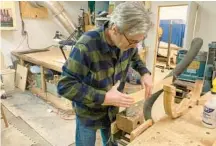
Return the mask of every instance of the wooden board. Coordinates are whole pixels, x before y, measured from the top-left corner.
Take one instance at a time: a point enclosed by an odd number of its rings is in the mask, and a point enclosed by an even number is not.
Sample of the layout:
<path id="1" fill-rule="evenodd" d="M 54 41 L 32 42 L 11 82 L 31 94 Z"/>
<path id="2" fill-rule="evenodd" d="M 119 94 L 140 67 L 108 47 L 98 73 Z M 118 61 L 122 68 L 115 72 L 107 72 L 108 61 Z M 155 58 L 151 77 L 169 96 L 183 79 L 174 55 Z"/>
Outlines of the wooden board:
<path id="1" fill-rule="evenodd" d="M 44 7 L 36 8 L 32 6 L 31 5 L 29 2 L 25 1 L 21 1 L 20 4 L 20 8 L 22 17 L 25 18 L 48 18 L 48 12 L 47 8 Z"/>
<path id="2" fill-rule="evenodd" d="M 201 121 L 202 119 L 201 114 L 202 116 L 203 106 L 195 106 L 194 108 L 190 109 L 189 110 L 186 114 L 174 120 L 168 117 L 166 117 L 156 123 L 151 127 L 148 129 L 138 137 L 131 143 L 130 142 L 129 146 L 159 146 L 163 145 L 164 146 L 179 145 L 186 146 L 198 146 L 196 145 L 205 146 L 209 146 L 213 145 L 213 144 L 216 139 L 216 129 L 209 129 L 203 126 Z"/>
<path id="3" fill-rule="evenodd" d="M 12 52 L 13 55 L 25 61 L 30 62 L 37 65 L 40 65 L 46 68 L 56 70 L 54 71 L 62 72 L 62 68 L 64 60 L 63 54 L 62 54 L 60 49 L 55 47 L 51 47 L 50 49 L 49 47 L 49 51 L 41 52 L 32 53 L 26 54 L 20 54 L 16 52 Z M 66 56 L 69 56 L 70 51 L 64 51 Z"/>
<path id="4" fill-rule="evenodd" d="M 16 73 L 16 83 L 15 81 L 16 86 L 22 90 L 23 91 L 25 91 L 27 78 L 28 70 L 27 68 L 18 64 L 17 66 Z"/>

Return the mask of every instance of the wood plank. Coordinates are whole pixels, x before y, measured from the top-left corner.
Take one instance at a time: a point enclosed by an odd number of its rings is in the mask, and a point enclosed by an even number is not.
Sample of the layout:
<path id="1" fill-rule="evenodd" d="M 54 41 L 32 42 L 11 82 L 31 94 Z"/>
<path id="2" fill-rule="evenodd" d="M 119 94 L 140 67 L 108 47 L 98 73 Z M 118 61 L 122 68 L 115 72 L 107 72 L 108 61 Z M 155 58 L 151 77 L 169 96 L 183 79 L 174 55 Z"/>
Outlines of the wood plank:
<path id="1" fill-rule="evenodd" d="M 48 18 L 48 12 L 47 8 L 44 7 L 36 8 L 32 6 L 31 5 L 30 3 L 25 1 L 21 1 L 20 4 L 20 8 L 22 17 L 25 18 Z"/>
<path id="2" fill-rule="evenodd" d="M 143 132 L 148 128 L 151 126 L 152 126 L 153 122 L 150 118 L 149 120 L 146 121 L 134 130 L 130 133 L 130 141 L 132 141 Z"/>
<path id="3" fill-rule="evenodd" d="M 17 66 L 16 73 L 16 82 L 15 82 L 17 87 L 21 89 L 23 91 L 25 91 L 26 87 L 26 83 L 27 79 L 28 69 L 25 67 L 18 64 Z"/>
<path id="4" fill-rule="evenodd" d="M 49 49 L 28 49 L 30 50 L 26 50 L 18 52 L 16 53 L 20 54 L 24 54 L 33 53 L 40 52 L 49 51 Z"/>
<path id="5" fill-rule="evenodd" d="M 178 47 L 176 47 L 170 46 L 170 49 L 173 50 L 177 50 L 177 51 L 182 48 Z M 168 47 L 163 46 L 159 46 L 160 49 L 168 49 Z"/>
<path id="6" fill-rule="evenodd" d="M 46 85 L 44 73 L 44 70 L 43 66 L 40 66 L 41 76 L 41 86 L 42 92 L 45 92 L 46 90 Z"/>

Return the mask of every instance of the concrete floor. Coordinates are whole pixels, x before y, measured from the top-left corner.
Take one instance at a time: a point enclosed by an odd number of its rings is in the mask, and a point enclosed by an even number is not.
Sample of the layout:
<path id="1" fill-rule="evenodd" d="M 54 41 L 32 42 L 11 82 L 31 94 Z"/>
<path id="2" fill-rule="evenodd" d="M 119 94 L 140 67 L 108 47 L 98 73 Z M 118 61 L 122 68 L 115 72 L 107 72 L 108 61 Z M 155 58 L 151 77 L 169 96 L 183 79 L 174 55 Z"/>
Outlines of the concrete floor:
<path id="1" fill-rule="evenodd" d="M 1 100 L 3 105 L 5 106 L 5 113 L 7 117 L 10 124 L 8 128 L 5 128 L 2 120 L 1 123 L 1 132 L 2 146 L 63 146 L 73 146 L 75 142 L 75 126 L 76 126 L 74 114 L 69 117 L 73 120 L 65 120 L 61 118 L 59 114 L 47 112 L 50 110 L 57 111 L 57 109 L 44 101 L 40 98 L 30 93 L 29 91 L 23 92 L 17 89 L 11 96 L 4 100 Z M 163 109 L 163 98 L 159 98 L 156 102 L 153 107 L 152 115 L 154 120 L 156 121 L 163 117 L 165 113 Z M 162 73 L 160 68 L 156 68 L 155 80 L 155 84 L 164 78 L 171 70 L 165 70 Z M 96 146 L 101 146 L 101 138 L 98 130 L 97 135 Z"/>
<path id="2" fill-rule="evenodd" d="M 45 146 L 70 146 L 74 145 L 75 139 L 75 128 L 76 124 L 74 115 L 70 116 L 70 120 L 65 120 L 61 118 L 59 114 L 48 112 L 48 109 L 52 109 L 54 112 L 58 110 L 43 100 L 36 96 L 31 94 L 29 91 L 23 92 L 17 90 L 11 96 L 1 102 L 6 108 L 5 110 L 9 112 L 5 112 L 6 116 L 9 120 L 10 126 L 5 129 L 3 124 L 1 128 L 2 136 L 1 134 L 2 142 L 2 146 L 37 146 L 34 144 Z M 101 139 L 99 133 L 97 133 L 97 138 L 96 143 L 97 146 L 101 146 Z M 12 117 L 14 118 L 8 118 L 8 116 Z"/>

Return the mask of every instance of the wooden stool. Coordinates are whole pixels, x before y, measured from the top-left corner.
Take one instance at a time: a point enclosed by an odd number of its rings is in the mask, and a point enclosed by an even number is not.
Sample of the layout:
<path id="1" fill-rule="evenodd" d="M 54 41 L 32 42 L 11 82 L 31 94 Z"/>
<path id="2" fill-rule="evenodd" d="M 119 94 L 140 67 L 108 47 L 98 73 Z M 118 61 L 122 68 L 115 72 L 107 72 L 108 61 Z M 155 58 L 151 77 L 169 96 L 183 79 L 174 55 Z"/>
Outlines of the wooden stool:
<path id="1" fill-rule="evenodd" d="M 4 113 L 3 106 L 1 103 L 1 119 L 3 119 L 5 124 L 6 129 L 8 126 L 8 122 Z"/>

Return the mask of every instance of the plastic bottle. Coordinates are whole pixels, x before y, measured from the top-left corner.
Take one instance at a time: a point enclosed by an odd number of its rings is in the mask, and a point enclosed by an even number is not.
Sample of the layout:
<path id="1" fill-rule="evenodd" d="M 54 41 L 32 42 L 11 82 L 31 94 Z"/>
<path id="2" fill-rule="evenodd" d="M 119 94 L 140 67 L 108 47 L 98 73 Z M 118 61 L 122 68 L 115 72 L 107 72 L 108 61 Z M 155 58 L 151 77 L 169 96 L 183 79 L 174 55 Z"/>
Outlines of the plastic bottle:
<path id="1" fill-rule="evenodd" d="M 216 128 L 216 77 L 212 82 L 213 87 L 211 91 L 211 95 L 212 94 L 210 99 L 205 103 L 204 108 L 202 120 L 202 122 L 205 127 L 212 128 Z"/>

